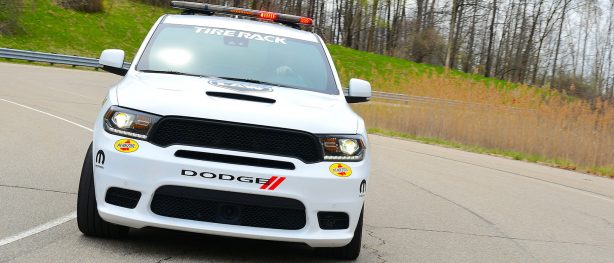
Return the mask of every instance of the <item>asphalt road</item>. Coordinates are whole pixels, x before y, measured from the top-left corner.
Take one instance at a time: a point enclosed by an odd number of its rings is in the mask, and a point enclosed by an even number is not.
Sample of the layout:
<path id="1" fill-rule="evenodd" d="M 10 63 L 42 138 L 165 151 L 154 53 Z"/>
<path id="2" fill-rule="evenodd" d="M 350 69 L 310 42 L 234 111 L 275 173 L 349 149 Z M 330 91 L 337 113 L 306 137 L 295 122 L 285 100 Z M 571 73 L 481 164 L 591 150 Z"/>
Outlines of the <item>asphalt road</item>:
<path id="1" fill-rule="evenodd" d="M 363 248 L 359 262 L 614 262 L 614 180 L 607 179 L 533 164 L 377 136 L 371 136 L 374 166 L 367 196 Z M 116 76 L 106 73 L 0 63 L 0 262 L 176 262 L 287 261 L 304 262 L 325 260 L 303 245 L 219 237 L 153 229 L 135 230 L 125 241 L 85 237 L 78 231 L 74 216 L 77 186 L 83 157 L 91 138 L 90 128 L 108 87 L 120 80 Z"/>

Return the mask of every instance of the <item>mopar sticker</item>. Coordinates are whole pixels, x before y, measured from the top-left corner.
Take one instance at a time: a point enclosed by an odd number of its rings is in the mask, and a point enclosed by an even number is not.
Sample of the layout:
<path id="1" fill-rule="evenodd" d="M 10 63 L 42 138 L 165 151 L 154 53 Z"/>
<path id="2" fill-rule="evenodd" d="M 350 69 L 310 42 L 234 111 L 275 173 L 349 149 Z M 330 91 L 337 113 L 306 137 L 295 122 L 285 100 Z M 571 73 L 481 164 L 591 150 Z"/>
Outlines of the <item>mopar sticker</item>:
<path id="1" fill-rule="evenodd" d="M 351 168 L 347 165 L 340 163 L 333 163 L 329 168 L 330 172 L 335 175 L 339 177 L 349 177 L 352 173 L 352 172 Z"/>
<path id="2" fill-rule="evenodd" d="M 121 139 L 117 141 L 116 141 L 114 146 L 117 151 L 125 153 L 129 153 L 137 151 L 139 147 L 139 145 L 135 140 L 131 139 Z"/>
<path id="3" fill-rule="evenodd" d="M 103 151 L 101 150 L 99 150 L 96 155 L 95 162 L 96 163 L 95 165 L 96 167 L 104 169 L 105 157 L 105 155 Z"/>
<path id="4" fill-rule="evenodd" d="M 365 179 L 363 179 L 360 185 L 359 191 L 360 191 L 359 197 L 364 197 L 365 195 L 367 183 Z"/>
<path id="5" fill-rule="evenodd" d="M 210 80 L 208 83 L 215 86 L 241 92 L 272 92 L 273 88 L 267 85 L 252 84 L 248 83 L 237 82 L 225 80 Z"/>

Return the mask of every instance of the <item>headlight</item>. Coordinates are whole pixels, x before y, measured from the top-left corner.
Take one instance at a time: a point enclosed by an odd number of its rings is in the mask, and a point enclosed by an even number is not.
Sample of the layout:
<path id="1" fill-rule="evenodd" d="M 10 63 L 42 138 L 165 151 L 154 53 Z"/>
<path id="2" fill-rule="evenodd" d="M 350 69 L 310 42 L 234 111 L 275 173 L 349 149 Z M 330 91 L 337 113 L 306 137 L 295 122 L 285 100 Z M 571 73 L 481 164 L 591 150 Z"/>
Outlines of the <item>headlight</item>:
<path id="1" fill-rule="evenodd" d="M 132 114 L 128 114 L 123 112 L 115 112 L 111 118 L 112 123 L 116 126 L 121 129 L 127 129 L 132 127 L 132 126 L 135 122 L 135 118 L 136 116 Z"/>
<path id="2" fill-rule="evenodd" d="M 153 126 L 160 118 L 159 116 L 128 109 L 121 108 L 113 105 L 106 113 L 104 117 L 104 128 L 107 132 L 118 135 L 146 140 L 148 137 L 149 132 Z"/>
<path id="3" fill-rule="evenodd" d="M 364 157 L 366 147 L 363 141 L 360 136 L 350 136 L 342 135 L 338 136 L 332 135 L 321 136 L 321 141 L 324 151 L 324 161 L 361 161 Z"/>

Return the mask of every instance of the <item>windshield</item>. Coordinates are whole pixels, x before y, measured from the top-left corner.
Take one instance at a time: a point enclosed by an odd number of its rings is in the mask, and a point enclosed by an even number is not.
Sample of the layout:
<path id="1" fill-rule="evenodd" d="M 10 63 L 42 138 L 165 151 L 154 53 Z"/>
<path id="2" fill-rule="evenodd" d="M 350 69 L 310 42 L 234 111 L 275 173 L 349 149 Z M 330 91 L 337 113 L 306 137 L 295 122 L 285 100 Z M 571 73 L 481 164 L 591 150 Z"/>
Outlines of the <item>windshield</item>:
<path id="1" fill-rule="evenodd" d="M 276 86 L 312 91 L 330 94 L 339 94 L 335 84 L 331 68 L 321 45 L 317 43 L 273 35 L 261 34 L 245 31 L 184 25 L 162 24 L 151 39 L 137 66 L 137 71 L 193 75 L 211 77 L 215 77 L 266 84 Z"/>

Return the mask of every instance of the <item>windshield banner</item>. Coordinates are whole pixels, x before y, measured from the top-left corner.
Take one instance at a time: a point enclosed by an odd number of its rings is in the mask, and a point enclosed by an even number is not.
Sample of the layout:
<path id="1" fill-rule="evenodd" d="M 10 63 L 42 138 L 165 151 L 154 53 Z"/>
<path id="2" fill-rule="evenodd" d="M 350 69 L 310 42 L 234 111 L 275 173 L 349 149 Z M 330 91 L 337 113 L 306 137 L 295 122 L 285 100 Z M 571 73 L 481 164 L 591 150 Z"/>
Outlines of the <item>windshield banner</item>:
<path id="1" fill-rule="evenodd" d="M 195 33 L 202 34 L 219 35 L 217 36 L 233 37 L 242 38 L 250 40 L 264 41 L 272 43 L 281 44 L 286 45 L 286 39 L 284 38 L 271 35 L 267 35 L 249 32 L 233 30 L 203 27 L 195 27 Z"/>

